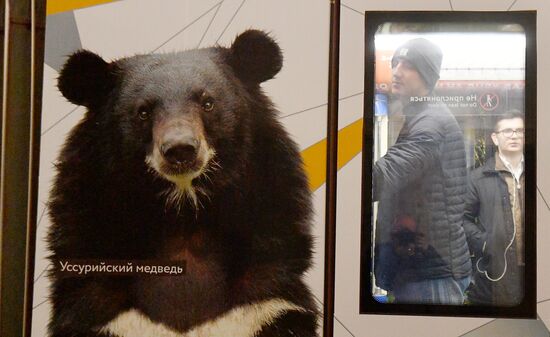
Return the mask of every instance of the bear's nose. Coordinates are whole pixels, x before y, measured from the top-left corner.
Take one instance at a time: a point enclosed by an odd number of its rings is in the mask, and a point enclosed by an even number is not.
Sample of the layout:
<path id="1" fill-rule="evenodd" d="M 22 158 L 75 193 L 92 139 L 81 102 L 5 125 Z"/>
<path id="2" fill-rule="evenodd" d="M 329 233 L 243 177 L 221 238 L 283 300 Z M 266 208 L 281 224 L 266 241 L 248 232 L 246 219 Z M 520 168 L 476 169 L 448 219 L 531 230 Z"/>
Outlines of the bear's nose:
<path id="1" fill-rule="evenodd" d="M 191 165 L 195 161 L 197 154 L 198 143 L 193 140 L 189 140 L 184 142 L 170 143 L 166 143 L 161 146 L 161 151 L 164 158 L 170 163 L 176 165 Z"/>

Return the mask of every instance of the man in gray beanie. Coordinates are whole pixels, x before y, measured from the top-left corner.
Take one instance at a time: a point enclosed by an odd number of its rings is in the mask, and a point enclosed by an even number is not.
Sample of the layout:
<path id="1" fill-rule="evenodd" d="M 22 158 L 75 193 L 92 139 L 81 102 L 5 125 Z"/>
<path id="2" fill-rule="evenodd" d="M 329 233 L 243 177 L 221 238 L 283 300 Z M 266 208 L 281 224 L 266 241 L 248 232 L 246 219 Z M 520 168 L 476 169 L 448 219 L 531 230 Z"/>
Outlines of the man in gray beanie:
<path id="1" fill-rule="evenodd" d="M 405 122 L 394 145 L 390 147 L 385 155 L 376 162 L 373 168 L 373 198 L 379 201 L 377 216 L 375 256 L 376 285 L 392 292 L 396 303 L 431 304 L 448 304 L 459 305 L 463 303 L 463 294 L 470 282 L 471 264 L 466 238 L 462 225 L 466 187 L 466 162 L 463 135 L 457 121 L 446 106 L 429 99 L 438 80 L 443 56 L 440 48 L 428 40 L 420 38 L 408 41 L 396 50 L 392 59 L 392 96 L 402 102 Z"/>
<path id="2" fill-rule="evenodd" d="M 421 94 L 425 95 L 431 92 L 439 78 L 443 54 L 441 50 L 438 46 L 427 40 L 422 38 L 418 38 L 408 41 L 396 50 L 392 59 L 393 78 L 392 79 L 392 92 L 397 95 L 403 95 L 408 93 L 417 95 Z M 403 77 L 413 73 L 421 78 L 423 84 Z M 410 92 L 406 92 L 410 89 L 418 89 L 418 91 Z M 425 88 L 419 88 L 422 84 Z"/>

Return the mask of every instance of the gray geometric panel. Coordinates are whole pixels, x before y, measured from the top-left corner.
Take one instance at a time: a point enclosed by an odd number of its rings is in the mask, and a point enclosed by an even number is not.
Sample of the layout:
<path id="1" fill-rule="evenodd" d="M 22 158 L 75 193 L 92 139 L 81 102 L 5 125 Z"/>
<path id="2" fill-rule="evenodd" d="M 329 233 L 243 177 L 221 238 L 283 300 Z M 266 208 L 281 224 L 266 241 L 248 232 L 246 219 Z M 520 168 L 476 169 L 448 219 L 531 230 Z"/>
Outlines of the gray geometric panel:
<path id="1" fill-rule="evenodd" d="M 550 337 L 550 332 L 542 321 L 538 318 L 537 320 L 521 319 L 497 319 L 468 333 L 461 336 L 462 337 L 538 337 Z"/>
<path id="2" fill-rule="evenodd" d="M 538 314 L 537 316 L 537 320 L 539 320 L 544 324 L 546 329 L 547 329 L 547 331 L 548 333 L 549 331 L 548 336 L 550 336 L 550 329 L 548 329 L 548 327 L 542 320 Z"/>
<path id="3" fill-rule="evenodd" d="M 46 33 L 45 63 L 59 72 L 66 59 L 66 57 L 75 51 L 82 48 L 81 42 L 74 14 L 74 11 L 70 11 L 47 16 Z"/>

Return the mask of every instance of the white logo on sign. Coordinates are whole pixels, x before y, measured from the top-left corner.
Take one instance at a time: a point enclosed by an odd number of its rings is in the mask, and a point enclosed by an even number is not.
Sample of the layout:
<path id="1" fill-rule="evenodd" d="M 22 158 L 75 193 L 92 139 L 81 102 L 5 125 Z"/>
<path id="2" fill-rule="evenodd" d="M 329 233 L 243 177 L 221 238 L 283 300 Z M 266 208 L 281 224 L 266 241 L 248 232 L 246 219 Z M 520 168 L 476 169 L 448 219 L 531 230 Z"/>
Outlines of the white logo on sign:
<path id="1" fill-rule="evenodd" d="M 480 96 L 480 104 L 483 110 L 487 111 L 491 111 L 496 109 L 498 107 L 499 103 L 499 97 L 497 94 L 491 93 L 487 93 Z"/>

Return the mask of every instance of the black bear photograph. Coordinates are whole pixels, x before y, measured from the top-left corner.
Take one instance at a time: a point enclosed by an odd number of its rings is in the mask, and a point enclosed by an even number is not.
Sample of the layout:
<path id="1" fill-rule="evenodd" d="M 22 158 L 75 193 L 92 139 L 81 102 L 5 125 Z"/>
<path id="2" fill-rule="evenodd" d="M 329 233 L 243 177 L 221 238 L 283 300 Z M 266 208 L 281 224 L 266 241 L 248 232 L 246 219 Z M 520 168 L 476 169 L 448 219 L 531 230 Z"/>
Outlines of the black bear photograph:
<path id="1" fill-rule="evenodd" d="M 84 117 L 68 135 L 56 163 L 56 175 L 48 205 L 52 224 L 47 241 L 52 265 L 50 298 L 52 305 L 49 334 L 53 337 L 316 337 L 319 311 L 303 278 L 310 267 L 313 250 L 311 194 L 298 147 L 278 120 L 279 113 L 260 85 L 275 76 L 282 69 L 283 55 L 279 46 L 267 32 L 248 30 L 237 36 L 230 47 L 217 46 L 170 53 L 137 55 L 108 61 L 91 51 L 80 50 L 70 55 L 59 74 L 58 89 L 69 102 L 87 108 Z M 184 272 L 176 275 L 162 275 L 154 273 L 66 273 L 67 261 L 93 261 L 104 265 L 114 261 L 157 261 L 185 265 Z"/>

